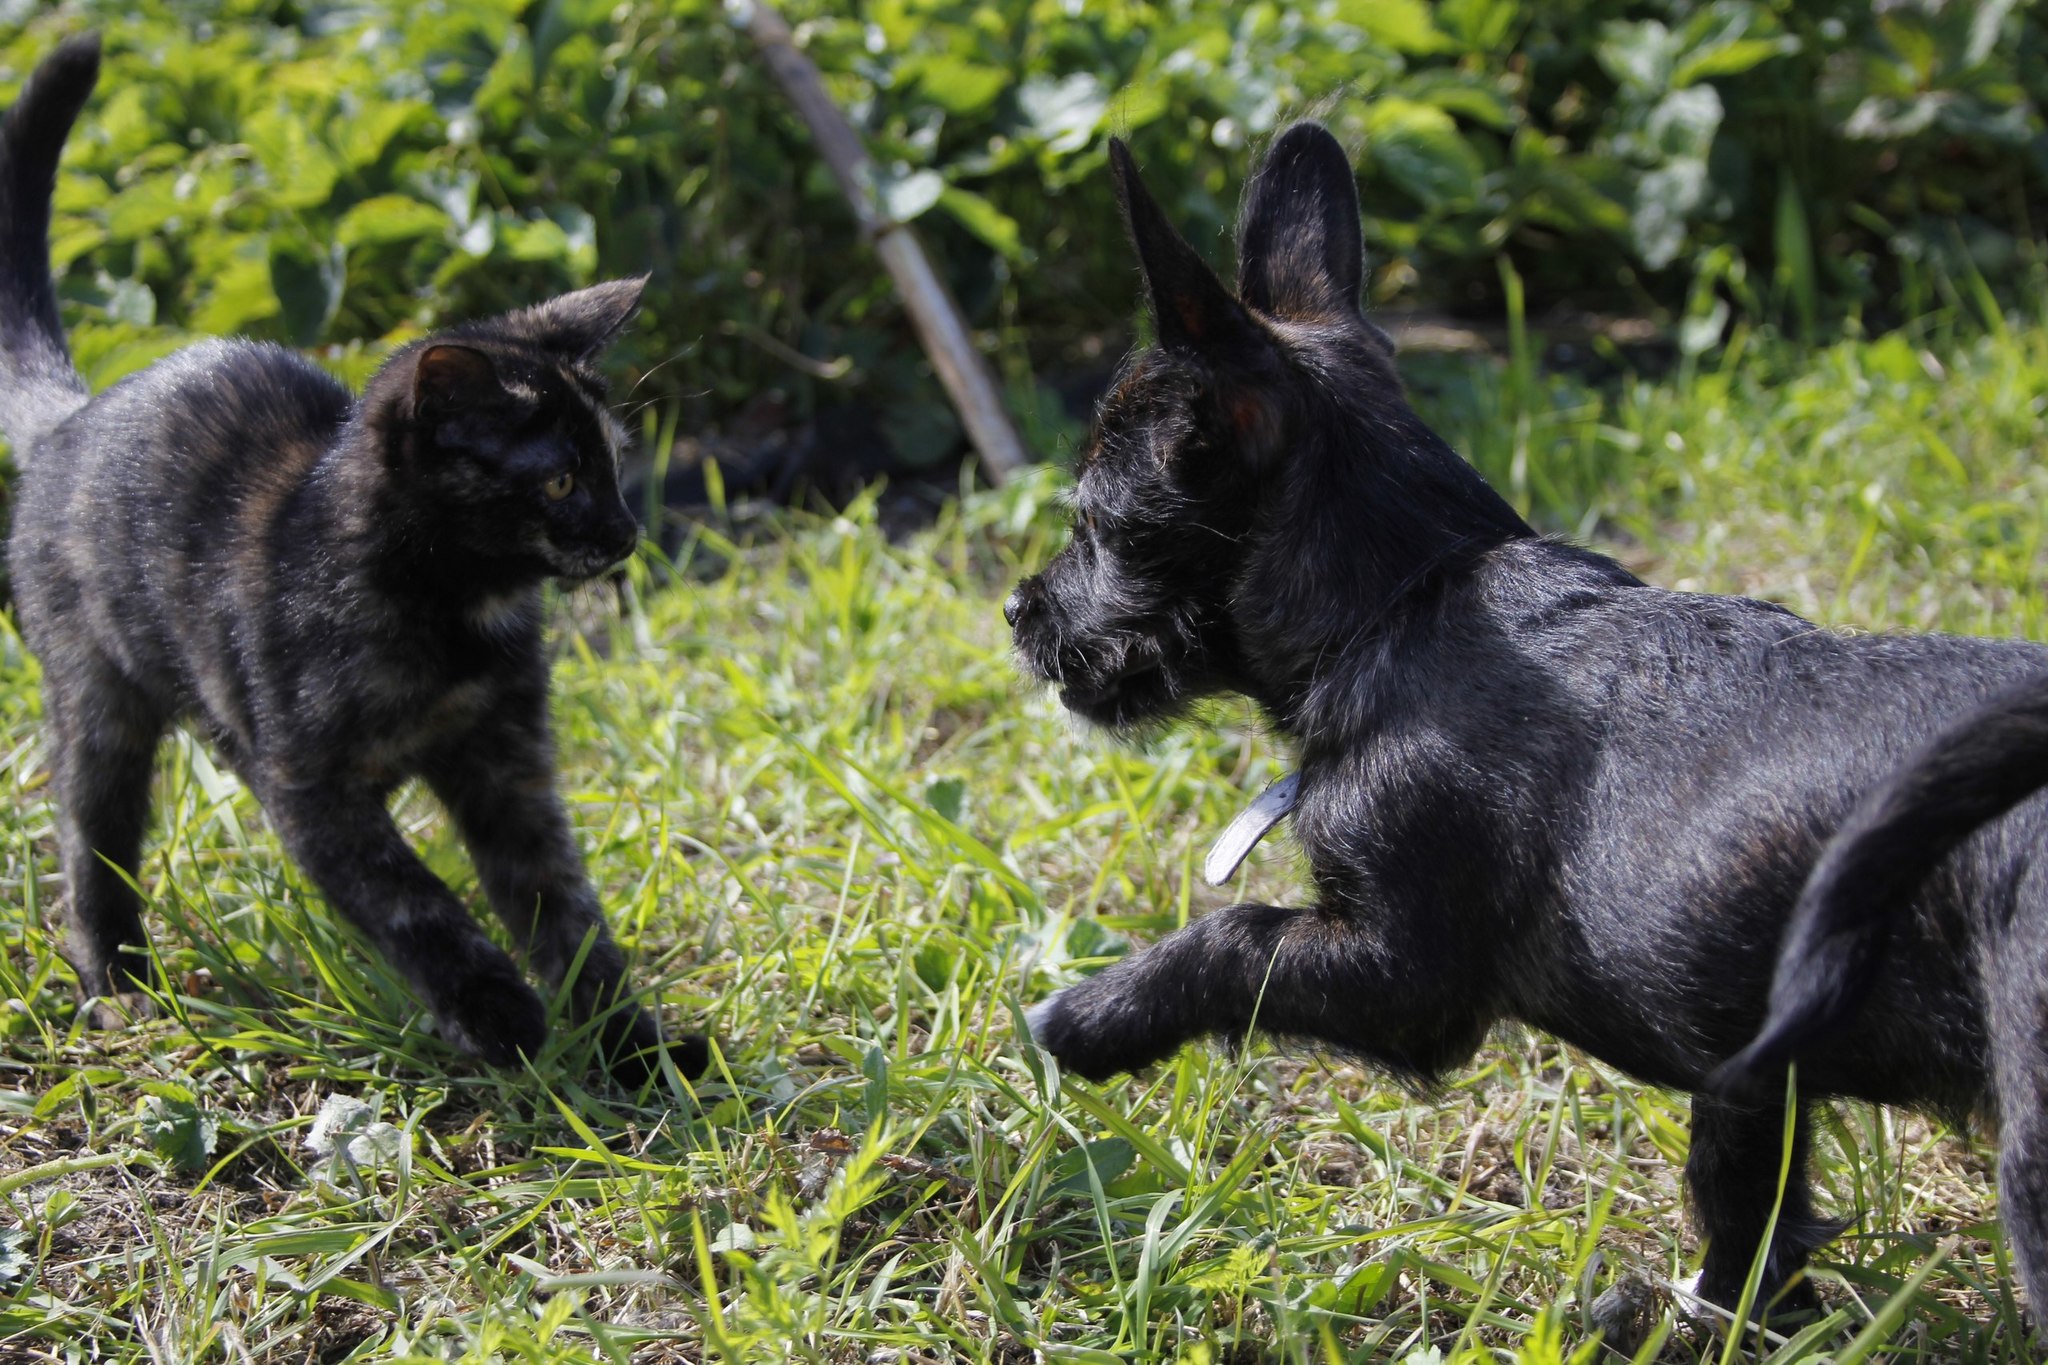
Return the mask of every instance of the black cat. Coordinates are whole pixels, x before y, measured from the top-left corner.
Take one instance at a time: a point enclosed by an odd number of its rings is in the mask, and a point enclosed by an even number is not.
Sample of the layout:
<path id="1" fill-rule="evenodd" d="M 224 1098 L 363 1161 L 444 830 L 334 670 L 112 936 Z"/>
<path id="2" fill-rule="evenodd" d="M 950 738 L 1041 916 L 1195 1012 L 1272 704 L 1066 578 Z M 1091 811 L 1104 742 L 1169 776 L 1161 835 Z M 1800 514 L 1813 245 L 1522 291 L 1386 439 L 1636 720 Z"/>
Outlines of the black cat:
<path id="1" fill-rule="evenodd" d="M 50 280 L 46 240 L 58 151 L 97 78 L 97 39 L 67 41 L 33 75 L 0 130 L 0 418 L 21 467 L 10 556 L 23 634 L 41 660 L 74 966 L 101 1023 L 119 1016 L 104 1003 L 151 979 L 134 877 L 146 820 L 154 751 L 172 721 L 192 717 L 259 799 L 289 850 L 326 895 L 410 980 L 454 1046 L 499 1065 L 536 1053 L 545 1033 L 545 1005 L 508 957 L 409 848 L 385 808 L 400 782 L 419 775 L 444 802 L 471 853 L 489 901 L 551 987 L 584 955 L 570 990 L 577 1018 L 603 1017 L 606 1049 L 623 1080 L 647 1075 L 660 1041 L 653 1016 L 635 1004 L 554 788 L 540 589 L 545 580 L 581 581 L 615 566 L 635 547 L 638 527 L 616 488 L 621 432 L 593 365 L 634 311 L 644 280 L 616 281 L 433 335 L 396 352 L 357 399 L 308 360 L 275 345 L 201 342 L 91 397 L 70 363 Z M 699 1071 L 707 1046 L 694 1036 L 678 1045 L 678 1065 Z"/>
<path id="2" fill-rule="evenodd" d="M 1321 127 L 1303 124 L 1281 136 L 1245 194 L 1235 298 L 1169 224 L 1119 143 L 1111 167 L 1151 297 L 1158 344 L 1130 360 L 1080 458 L 1071 544 L 1005 604 L 1021 662 L 1083 718 L 1122 730 L 1172 718 L 1204 694 L 1247 693 L 1298 754 L 1295 830 L 1315 884 L 1308 907 L 1244 904 L 1221 909 L 1038 1005 L 1029 1027 L 1066 1068 L 1097 1079 L 1152 1064 L 1193 1038 L 1257 1029 L 1326 1044 L 1410 1077 L 1433 1077 L 1467 1059 L 1498 1019 L 1521 1019 L 1654 1084 L 1695 1092 L 1688 1180 L 1707 1244 L 1700 1292 L 1725 1306 L 1736 1303 L 1774 1205 L 1785 1120 L 1783 1070 L 1753 1098 L 1723 1097 L 1707 1077 L 1758 1031 L 1787 917 L 1823 845 L 1863 794 L 1944 723 L 2048 665 L 2048 651 L 2019 641 L 1836 635 L 1764 602 L 1650 588 L 1610 559 L 1536 534 L 1408 406 L 1387 341 L 1358 310 L 1363 267 L 1356 185 L 1342 149 Z M 2048 1303 L 2048 1042 L 2048 882 L 2040 872 L 2048 815 L 2036 804 L 1973 841 L 1893 921 L 1888 969 L 1868 976 L 1858 1026 L 1814 1039 L 1799 1055 L 1801 1094 L 2002 1113 L 2006 1225 L 2035 1304 Z M 1810 1300 L 1798 1270 L 1832 1230 L 1793 1178 L 1765 1261 L 1764 1302 Z M 1803 1171 L 1809 1125 L 1801 1106 L 1793 1157 Z"/>

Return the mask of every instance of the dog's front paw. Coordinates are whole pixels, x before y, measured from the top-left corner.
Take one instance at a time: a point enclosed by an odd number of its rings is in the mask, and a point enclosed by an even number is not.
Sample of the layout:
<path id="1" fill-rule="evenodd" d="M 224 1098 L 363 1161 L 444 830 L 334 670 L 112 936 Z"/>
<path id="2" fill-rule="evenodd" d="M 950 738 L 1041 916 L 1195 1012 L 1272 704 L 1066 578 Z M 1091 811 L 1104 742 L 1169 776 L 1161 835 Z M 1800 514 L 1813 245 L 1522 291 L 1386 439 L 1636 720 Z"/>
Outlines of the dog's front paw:
<path id="1" fill-rule="evenodd" d="M 1160 1050 L 1147 1047 L 1113 1024 L 1118 1014 L 1113 1001 L 1107 1004 L 1094 1000 L 1083 985 L 1058 992 L 1026 1010 L 1025 1024 L 1033 1042 L 1054 1056 L 1062 1070 L 1099 1082 L 1123 1073 L 1134 1072 L 1163 1056 Z"/>
<path id="2" fill-rule="evenodd" d="M 493 1066 L 514 1067 L 538 1055 L 547 1032 L 546 1005 L 507 957 L 502 963 L 482 962 L 457 981 L 444 986 L 431 1001 L 439 1034 L 452 1046 Z"/>
<path id="3" fill-rule="evenodd" d="M 1026 1009 L 1024 1016 L 1024 1024 L 1031 1041 L 1052 1051 L 1054 1046 L 1049 1040 L 1052 1032 L 1058 1028 L 1058 1015 L 1061 992 L 1057 993 Z"/>

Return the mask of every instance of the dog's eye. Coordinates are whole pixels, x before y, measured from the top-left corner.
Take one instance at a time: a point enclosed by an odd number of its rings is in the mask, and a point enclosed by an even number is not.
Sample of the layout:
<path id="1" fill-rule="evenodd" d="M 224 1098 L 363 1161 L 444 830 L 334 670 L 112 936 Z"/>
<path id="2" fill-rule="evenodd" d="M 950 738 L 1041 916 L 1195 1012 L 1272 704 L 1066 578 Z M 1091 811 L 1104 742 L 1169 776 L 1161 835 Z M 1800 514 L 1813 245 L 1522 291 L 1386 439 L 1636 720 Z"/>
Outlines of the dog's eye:
<path id="1" fill-rule="evenodd" d="M 574 487 L 574 477 L 572 473 L 565 471 L 548 480 L 542 489 L 549 500 L 558 502 L 569 496 Z"/>

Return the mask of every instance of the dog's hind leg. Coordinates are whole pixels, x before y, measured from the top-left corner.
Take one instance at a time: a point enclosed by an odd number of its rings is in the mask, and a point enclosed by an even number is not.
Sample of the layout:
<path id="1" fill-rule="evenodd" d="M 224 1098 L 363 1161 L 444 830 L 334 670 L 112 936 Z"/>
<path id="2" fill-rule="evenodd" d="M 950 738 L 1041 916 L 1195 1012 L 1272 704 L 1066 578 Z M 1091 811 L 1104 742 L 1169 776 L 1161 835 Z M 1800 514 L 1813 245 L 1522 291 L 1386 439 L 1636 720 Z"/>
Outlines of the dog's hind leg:
<path id="1" fill-rule="evenodd" d="M 1737 1304 L 1763 1238 L 1776 1197 L 1784 1151 L 1785 1107 L 1782 1100 L 1744 1105 L 1702 1093 L 1693 1097 L 1690 1153 L 1685 1167 L 1697 1225 L 1707 1245 L 1698 1291 L 1704 1299 L 1731 1309 Z M 1817 1306 L 1812 1287 L 1804 1281 L 1785 1287 L 1804 1266 L 1811 1251 L 1841 1231 L 1839 1225 L 1818 1215 L 1812 1207 L 1807 1173 L 1810 1121 L 1803 1107 L 1796 1119 L 1783 1199 L 1755 1302 L 1756 1316 L 1779 1315 Z"/>
<path id="2" fill-rule="evenodd" d="M 1314 1039 L 1410 1074 L 1431 1074 L 1471 1054 L 1489 1022 L 1460 1001 L 1459 977 L 1362 931 L 1356 919 L 1338 914 L 1241 903 L 1211 914 L 1031 1009 L 1029 1031 L 1067 1069 L 1096 1080 L 1139 1069 L 1206 1034 L 1240 1035 L 1250 1029 Z"/>

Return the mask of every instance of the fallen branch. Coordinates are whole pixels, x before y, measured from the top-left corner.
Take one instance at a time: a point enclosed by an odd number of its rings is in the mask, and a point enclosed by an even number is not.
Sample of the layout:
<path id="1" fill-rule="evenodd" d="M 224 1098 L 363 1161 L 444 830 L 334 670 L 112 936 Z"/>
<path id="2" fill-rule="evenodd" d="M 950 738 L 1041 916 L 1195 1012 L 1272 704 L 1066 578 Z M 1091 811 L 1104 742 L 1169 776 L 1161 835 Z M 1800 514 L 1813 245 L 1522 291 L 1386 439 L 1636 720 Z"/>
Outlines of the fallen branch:
<path id="1" fill-rule="evenodd" d="M 910 225 L 889 217 L 874 194 L 875 167 L 858 136 L 827 92 L 817 68 L 796 46 L 791 29 L 767 0 L 732 0 L 732 12 L 759 47 L 771 73 L 809 127 L 819 152 L 853 210 L 856 221 L 890 274 L 926 352 L 951 399 L 992 483 L 999 484 L 1031 460 L 1003 403 L 999 387 L 973 342 L 957 305 L 931 265 Z"/>

